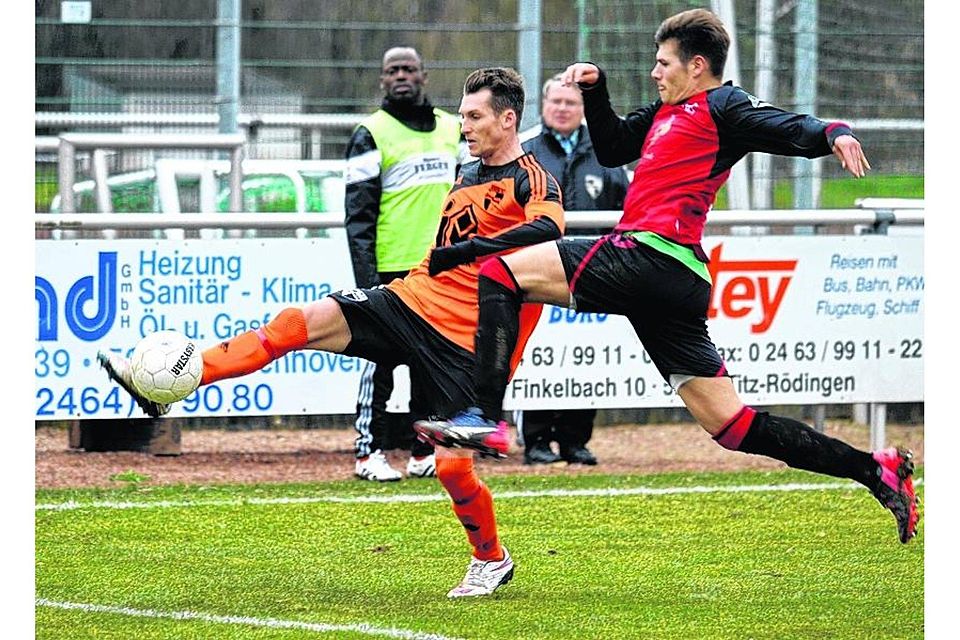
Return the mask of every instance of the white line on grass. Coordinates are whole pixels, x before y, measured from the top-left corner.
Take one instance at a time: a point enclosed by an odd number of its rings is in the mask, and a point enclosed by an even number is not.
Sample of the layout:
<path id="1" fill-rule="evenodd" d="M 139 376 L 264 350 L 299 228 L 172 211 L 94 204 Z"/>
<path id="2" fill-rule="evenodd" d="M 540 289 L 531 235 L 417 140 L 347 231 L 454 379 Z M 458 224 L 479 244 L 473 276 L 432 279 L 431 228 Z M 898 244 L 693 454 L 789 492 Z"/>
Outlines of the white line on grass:
<path id="1" fill-rule="evenodd" d="M 105 613 L 139 617 L 178 620 L 193 620 L 202 622 L 283 629 L 293 629 L 311 631 L 322 633 L 348 632 L 408 640 L 460 640 L 457 638 L 436 634 L 418 632 L 394 628 L 379 627 L 365 623 L 343 624 L 314 623 L 243 616 L 227 616 L 188 611 L 160 611 L 156 610 L 82 603 L 62 602 L 39 598 L 35 600 L 36 606 L 40 606 L 94 613 Z"/>
<path id="2" fill-rule="evenodd" d="M 399 494 L 390 496 L 331 496 L 230 499 L 218 500 L 151 501 L 140 502 L 118 501 L 98 501 L 88 502 L 68 501 L 60 503 L 37 504 L 35 511 L 63 511 L 81 509 L 146 509 L 214 506 L 271 505 L 323 503 L 424 503 L 450 500 L 446 494 Z M 515 491 L 499 492 L 494 495 L 497 500 L 520 498 L 561 497 L 613 497 L 647 495 L 651 496 L 691 494 L 807 491 L 822 490 L 849 490 L 863 487 L 853 482 L 836 482 L 832 483 L 795 483 L 760 485 L 671 487 L 659 488 L 644 487 L 615 489 L 560 489 L 533 491 Z M 917 487 L 922 484 L 922 479 L 914 479 Z"/>

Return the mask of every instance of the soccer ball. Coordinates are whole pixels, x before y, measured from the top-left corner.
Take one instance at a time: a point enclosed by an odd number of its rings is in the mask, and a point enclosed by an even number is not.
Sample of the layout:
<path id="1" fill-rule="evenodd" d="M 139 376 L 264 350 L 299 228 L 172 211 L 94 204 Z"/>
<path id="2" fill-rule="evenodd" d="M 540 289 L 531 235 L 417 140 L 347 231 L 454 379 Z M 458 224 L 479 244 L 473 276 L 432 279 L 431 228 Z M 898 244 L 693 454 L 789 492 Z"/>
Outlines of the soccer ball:
<path id="1" fill-rule="evenodd" d="M 157 403 L 168 404 L 182 400 L 199 387 L 203 369 L 202 356 L 197 344 L 179 332 L 169 330 L 165 330 L 146 335 L 135 347 L 130 361 L 133 386 L 146 398 Z"/>

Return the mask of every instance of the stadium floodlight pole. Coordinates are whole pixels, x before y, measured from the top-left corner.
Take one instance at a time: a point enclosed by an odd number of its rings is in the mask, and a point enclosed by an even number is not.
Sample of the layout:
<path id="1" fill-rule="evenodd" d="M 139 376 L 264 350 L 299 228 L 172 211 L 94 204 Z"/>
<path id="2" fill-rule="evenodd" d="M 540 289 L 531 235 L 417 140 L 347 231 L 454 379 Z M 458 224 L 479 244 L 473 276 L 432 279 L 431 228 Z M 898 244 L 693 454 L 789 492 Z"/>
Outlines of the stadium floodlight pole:
<path id="1" fill-rule="evenodd" d="M 525 90 L 525 103 L 520 128 L 524 130 L 536 124 L 539 119 L 539 103 L 541 80 L 541 53 L 542 5 L 541 0 L 521 0 L 518 4 L 518 70 L 524 80 Z"/>
<path id="2" fill-rule="evenodd" d="M 578 26 L 577 49 L 576 60 L 591 60 L 588 41 L 589 39 L 589 27 L 586 22 L 586 0 L 577 0 L 578 22 Z"/>
<path id="3" fill-rule="evenodd" d="M 739 58 L 738 33 L 733 0 L 711 0 L 711 9 L 723 22 L 730 36 L 730 42 L 724 74 L 724 80 L 730 80 L 736 85 L 741 85 Z M 730 175 L 727 182 L 728 198 L 728 207 L 733 210 L 750 210 L 750 199 L 748 169 L 746 163 L 738 163 L 731 168 Z"/>
<path id="4" fill-rule="evenodd" d="M 216 100 L 219 117 L 219 132 L 227 134 L 237 133 L 240 84 L 240 0 L 218 0 L 217 41 L 217 93 Z M 230 210 L 236 212 L 242 211 L 242 176 L 232 172 L 230 176 Z"/>
<path id="5" fill-rule="evenodd" d="M 757 71 L 753 94 L 770 103 L 777 104 L 776 93 L 776 43 L 774 34 L 776 15 L 776 0 L 757 0 L 756 19 L 757 27 L 755 61 Z M 752 205 L 759 209 L 772 208 L 773 178 L 773 158 L 769 154 L 752 154 L 751 160 L 752 178 Z"/>
<path id="6" fill-rule="evenodd" d="M 818 33 L 817 23 L 818 17 L 818 0 L 798 0 L 794 8 L 795 13 L 794 20 L 796 37 L 795 44 L 795 66 L 794 71 L 795 111 L 817 115 L 817 79 L 818 51 L 817 47 Z M 819 163 L 797 157 L 794 161 L 794 207 L 798 209 L 809 209 L 817 206 L 817 182 Z M 797 233 L 804 232 L 800 229 L 795 229 Z"/>

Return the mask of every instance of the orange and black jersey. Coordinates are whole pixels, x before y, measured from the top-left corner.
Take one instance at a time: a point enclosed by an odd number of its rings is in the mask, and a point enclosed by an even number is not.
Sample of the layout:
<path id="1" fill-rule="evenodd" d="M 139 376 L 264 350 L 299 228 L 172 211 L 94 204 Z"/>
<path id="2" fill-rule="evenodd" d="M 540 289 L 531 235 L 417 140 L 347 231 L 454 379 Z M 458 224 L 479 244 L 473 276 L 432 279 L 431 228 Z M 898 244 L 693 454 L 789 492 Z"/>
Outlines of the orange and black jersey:
<path id="1" fill-rule="evenodd" d="M 521 247 L 559 238 L 564 230 L 564 217 L 559 187 L 555 179 L 537 161 L 533 155 L 526 154 L 503 166 L 487 166 L 478 161 L 463 165 L 456 182 L 444 201 L 435 247 L 467 243 L 475 260 L 431 277 L 428 272 L 429 255 L 403 279 L 393 281 L 389 286 L 411 309 L 452 342 L 473 353 L 478 319 L 478 302 L 477 298 L 479 263 L 486 256 L 497 253 L 508 253 Z M 523 313 L 533 318 L 523 323 L 518 344 L 520 353 L 538 318 L 540 305 L 536 305 L 537 313 Z"/>

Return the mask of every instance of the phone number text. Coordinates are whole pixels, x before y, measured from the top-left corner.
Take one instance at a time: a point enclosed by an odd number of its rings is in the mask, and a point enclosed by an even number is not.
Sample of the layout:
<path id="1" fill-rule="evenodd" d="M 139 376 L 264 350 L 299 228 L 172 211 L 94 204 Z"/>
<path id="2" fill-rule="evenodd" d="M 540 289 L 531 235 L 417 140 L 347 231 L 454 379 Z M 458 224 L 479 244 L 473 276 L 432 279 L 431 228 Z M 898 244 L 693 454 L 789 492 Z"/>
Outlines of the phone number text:
<path id="1" fill-rule="evenodd" d="M 919 359 L 923 357 L 923 340 L 918 338 L 905 338 L 894 342 L 884 342 L 878 339 L 781 342 L 756 342 L 738 346 L 718 347 L 721 356 L 727 363 L 744 362 L 832 362 L 857 360 L 904 359 Z M 622 346 L 564 345 L 533 347 L 520 363 L 533 367 L 596 366 L 617 366 L 639 358 L 646 364 L 651 362 L 645 351 L 638 354 Z"/>
<path id="2" fill-rule="evenodd" d="M 61 388 L 39 387 L 36 392 L 36 417 L 43 418 L 96 416 L 103 418 L 117 417 L 132 418 L 145 417 L 133 398 L 117 386 L 106 390 L 90 386 Z M 269 384 L 251 385 L 240 383 L 227 386 L 213 384 L 202 387 L 176 405 L 186 414 L 226 412 L 268 411 L 273 407 L 274 393 Z"/>

